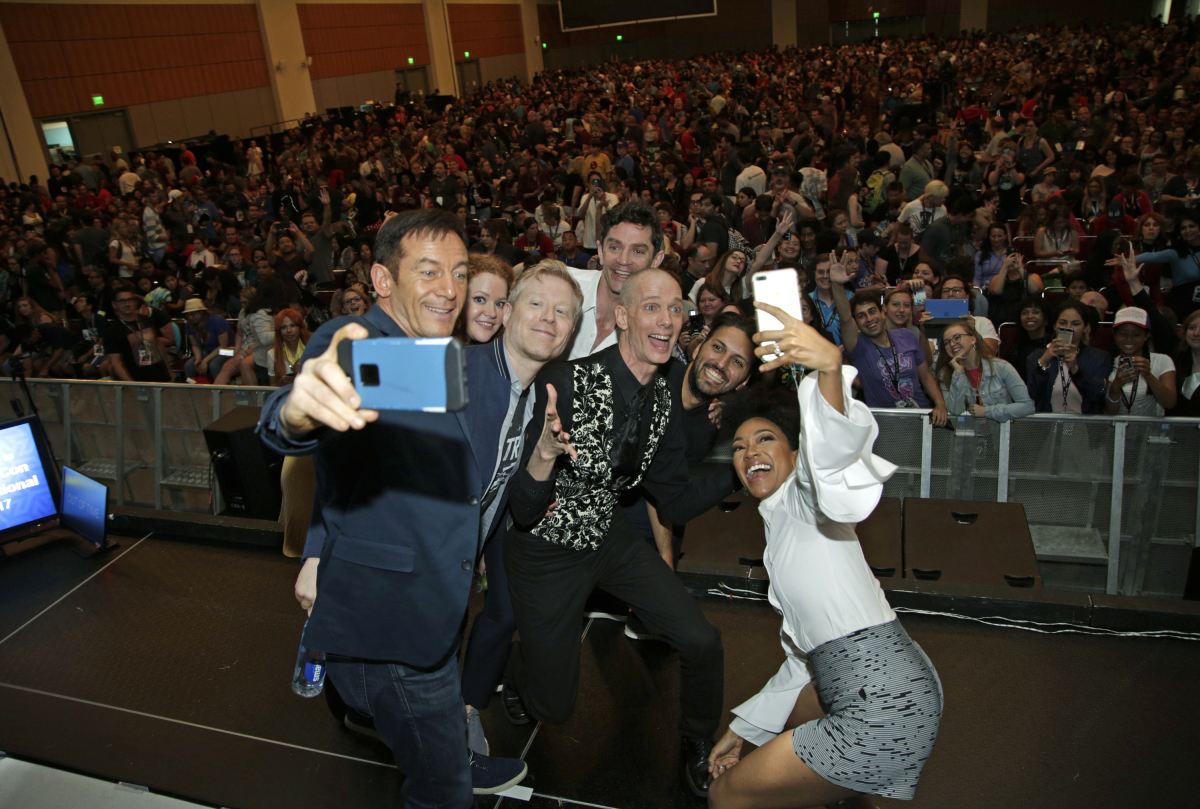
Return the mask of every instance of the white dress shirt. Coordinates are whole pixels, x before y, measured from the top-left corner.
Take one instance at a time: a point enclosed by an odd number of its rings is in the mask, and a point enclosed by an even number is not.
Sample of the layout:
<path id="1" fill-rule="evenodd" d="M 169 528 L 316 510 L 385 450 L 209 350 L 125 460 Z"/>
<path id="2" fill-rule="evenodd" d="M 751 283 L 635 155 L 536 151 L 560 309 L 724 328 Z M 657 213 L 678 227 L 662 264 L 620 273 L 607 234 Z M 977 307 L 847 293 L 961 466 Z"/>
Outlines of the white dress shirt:
<path id="1" fill-rule="evenodd" d="M 573 360 L 588 356 L 617 342 L 617 331 L 614 326 L 613 331 L 596 347 L 595 342 L 598 333 L 597 318 L 597 309 L 598 289 L 602 279 L 602 272 L 597 270 L 567 268 L 583 292 L 582 316 L 579 325 L 574 334 L 567 359 Z"/>

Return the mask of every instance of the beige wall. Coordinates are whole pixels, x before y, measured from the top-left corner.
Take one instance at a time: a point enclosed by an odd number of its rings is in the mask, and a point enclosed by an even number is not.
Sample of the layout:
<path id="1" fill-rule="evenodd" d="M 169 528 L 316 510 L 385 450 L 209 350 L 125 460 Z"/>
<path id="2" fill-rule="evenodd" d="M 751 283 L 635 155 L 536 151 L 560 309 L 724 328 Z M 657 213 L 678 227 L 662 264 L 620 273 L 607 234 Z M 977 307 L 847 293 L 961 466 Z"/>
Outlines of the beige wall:
<path id="1" fill-rule="evenodd" d="M 210 131 L 242 137 L 250 137 L 254 128 L 274 123 L 276 114 L 274 99 L 270 88 L 262 87 L 228 93 L 222 93 L 130 106 L 126 108 L 134 141 L 134 147 L 139 149 L 162 143 L 204 135 Z"/>
<path id="2" fill-rule="evenodd" d="M 396 80 L 394 70 L 340 76 L 314 80 L 312 84 L 318 112 L 322 113 L 328 108 L 346 106 L 358 106 L 369 100 L 386 105 L 394 100 Z"/>
<path id="3" fill-rule="evenodd" d="M 484 84 L 501 79 L 507 79 L 517 75 L 523 82 L 528 82 L 530 78 L 527 73 L 527 62 L 523 52 L 499 56 L 479 58 L 481 80 Z"/>

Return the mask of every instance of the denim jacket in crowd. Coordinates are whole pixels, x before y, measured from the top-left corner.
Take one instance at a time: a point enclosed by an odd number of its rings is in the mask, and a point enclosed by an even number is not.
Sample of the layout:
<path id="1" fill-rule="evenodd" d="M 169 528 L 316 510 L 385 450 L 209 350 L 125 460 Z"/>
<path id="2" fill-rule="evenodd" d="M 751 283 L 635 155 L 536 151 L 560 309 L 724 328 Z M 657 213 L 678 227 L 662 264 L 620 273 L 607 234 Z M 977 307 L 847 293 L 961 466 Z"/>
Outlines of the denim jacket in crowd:
<path id="1" fill-rule="evenodd" d="M 1003 422 L 1030 415 L 1035 412 L 1035 405 L 1023 380 L 1012 365 L 1002 360 L 984 358 L 981 365 L 982 374 L 980 379 L 979 396 L 985 408 L 985 417 L 998 422 Z M 949 389 L 942 388 L 948 414 L 957 415 L 968 411 L 968 406 L 975 403 L 975 391 L 964 371 L 954 370 Z"/>

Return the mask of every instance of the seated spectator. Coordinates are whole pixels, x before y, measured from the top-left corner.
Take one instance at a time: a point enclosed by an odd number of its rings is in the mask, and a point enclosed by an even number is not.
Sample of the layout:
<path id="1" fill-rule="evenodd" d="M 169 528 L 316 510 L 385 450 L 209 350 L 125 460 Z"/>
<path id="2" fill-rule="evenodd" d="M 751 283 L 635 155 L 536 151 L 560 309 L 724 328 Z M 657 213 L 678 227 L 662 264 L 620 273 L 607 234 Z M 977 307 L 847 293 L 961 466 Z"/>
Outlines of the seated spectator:
<path id="1" fill-rule="evenodd" d="M 1057 170 L 1055 166 L 1049 166 L 1044 169 L 1042 181 L 1034 185 L 1030 190 L 1030 197 L 1033 202 L 1044 202 L 1062 191 L 1062 188 L 1057 185 Z"/>
<path id="2" fill-rule="evenodd" d="M 510 289 L 515 280 L 512 268 L 494 255 L 469 254 L 467 298 L 454 331 L 454 335 L 467 345 L 488 343 L 502 331 L 502 317 Z"/>
<path id="3" fill-rule="evenodd" d="M 947 215 L 945 204 L 949 188 L 939 180 L 932 180 L 925 187 L 925 192 L 904 207 L 898 219 L 898 223 L 910 225 L 914 241 L 920 244 L 924 233 L 934 221 Z"/>
<path id="4" fill-rule="evenodd" d="M 1135 220 L 1152 211 L 1152 205 L 1146 192 L 1140 188 L 1142 184 L 1136 172 L 1132 171 L 1122 175 L 1119 194 L 1112 201 L 1119 204 L 1124 214 Z"/>
<path id="5" fill-rule="evenodd" d="M 282 290 L 277 281 L 272 279 L 263 282 L 249 299 L 240 317 L 243 355 L 239 361 L 239 371 L 242 384 L 248 386 L 268 386 L 270 382 L 270 368 L 272 364 L 268 353 L 274 344 L 275 334 L 274 320 L 275 312 L 282 308 Z"/>
<path id="6" fill-rule="evenodd" d="M 305 318 L 299 311 L 292 309 L 283 309 L 275 315 L 274 343 L 268 351 L 267 360 L 271 386 L 278 387 L 292 382 L 305 347 L 311 335 L 305 325 Z"/>
<path id="7" fill-rule="evenodd" d="M 1048 221 L 1037 230 L 1034 241 L 1035 256 L 1040 260 L 1049 261 L 1071 261 L 1079 254 L 1079 234 L 1071 225 L 1069 212 L 1065 206 L 1054 206 L 1048 213 Z"/>
<path id="8" fill-rule="evenodd" d="M 912 277 L 913 272 L 920 261 L 919 247 L 915 244 L 912 228 L 907 224 L 901 223 L 895 229 L 893 243 L 880 251 L 879 258 L 885 262 L 888 284 L 895 286 L 900 280 Z"/>
<path id="9" fill-rule="evenodd" d="M 516 250 L 523 251 L 530 254 L 524 261 L 531 262 L 546 258 L 555 259 L 555 243 L 550 237 L 542 233 L 536 217 L 527 217 L 524 222 L 524 233 L 517 240 L 514 246 Z"/>
<path id="10" fill-rule="evenodd" d="M 814 306 L 814 316 L 828 336 L 830 340 L 840 347 L 842 345 L 841 326 L 836 305 L 831 291 L 832 283 L 830 277 L 831 255 L 827 253 L 819 255 L 814 272 L 814 289 L 808 294 Z M 844 253 L 839 259 L 846 266 L 857 268 L 857 257 L 850 261 Z"/>
<path id="11" fill-rule="evenodd" d="M 944 300 L 967 300 L 969 305 L 968 314 L 963 318 L 972 322 L 976 331 L 995 357 L 999 344 L 998 335 L 995 327 L 988 318 L 970 314 L 974 309 L 976 292 L 964 278 L 954 275 L 947 275 L 937 287 L 935 297 Z"/>
<path id="12" fill-rule="evenodd" d="M 1027 373 L 1028 359 L 1031 354 L 1042 355 L 1052 339 L 1050 323 L 1053 319 L 1053 311 L 1045 299 L 1039 295 L 1025 298 L 1020 302 L 1017 323 L 1019 327 L 1017 342 L 1008 349 L 1008 354 L 1004 357 L 1028 383 Z"/>
<path id="13" fill-rule="evenodd" d="M 81 337 L 60 324 L 45 323 L 18 327 L 15 334 L 17 344 L 7 372 L 12 373 L 12 363 L 23 363 L 23 372 L 26 377 L 43 378 L 68 378 L 74 376 L 70 366 L 74 347 L 81 342 Z"/>
<path id="14" fill-rule="evenodd" d="M 1174 409 L 1177 402 L 1176 371 L 1174 363 L 1169 355 L 1151 352 L 1149 344 L 1150 340 L 1149 315 L 1144 309 L 1126 306 L 1116 313 L 1113 326 L 1113 368 L 1109 375 L 1103 411 L 1108 415 L 1127 415 L 1161 417 L 1169 410 Z"/>
<path id="15" fill-rule="evenodd" d="M 185 335 L 192 354 L 185 364 L 184 374 L 186 380 L 207 383 L 216 378 L 229 358 L 221 353 L 222 349 L 232 348 L 233 338 L 229 324 L 222 315 L 210 313 L 199 298 L 191 298 L 184 307 Z"/>
<path id="16" fill-rule="evenodd" d="M 968 411 L 974 418 L 986 418 L 999 422 L 1008 421 L 1032 414 L 1035 410 L 1024 381 L 1010 363 L 996 357 L 995 352 L 969 322 L 964 321 L 946 327 L 941 338 L 941 347 L 936 374 L 941 386 L 949 416 L 955 416 Z"/>
<path id="17" fill-rule="evenodd" d="M 245 308 L 257 295 L 256 287 L 242 287 L 240 294 L 240 300 L 241 306 L 234 329 L 234 342 L 232 355 L 213 379 L 213 385 L 230 385 L 235 377 L 241 379 L 242 364 L 251 353 L 252 346 L 247 337 L 247 328 L 246 323 L 248 316 Z"/>
<path id="18" fill-rule="evenodd" d="M 507 224 L 503 219 L 493 219 L 482 223 L 479 241 L 470 247 L 469 252 L 477 254 L 493 255 L 511 266 L 524 263 L 526 256 L 524 252 L 513 247 Z"/>
<path id="19" fill-rule="evenodd" d="M 195 236 L 191 242 L 192 248 L 187 257 L 187 266 L 193 278 L 201 273 L 204 269 L 217 266 L 221 263 L 215 252 L 211 249 L 207 240 L 200 236 Z"/>
<path id="20" fill-rule="evenodd" d="M 931 419 L 935 426 L 943 426 L 947 420 L 946 406 L 923 349 L 917 337 L 904 329 L 889 330 L 887 320 L 876 297 L 857 293 L 851 303 L 846 297 L 845 286 L 850 280 L 848 269 L 834 260 L 829 267 L 833 295 L 842 324 L 843 348 L 847 357 L 858 370 L 862 382 L 865 401 L 869 407 L 898 408 L 932 408 Z"/>
<path id="21" fill-rule="evenodd" d="M 1068 296 L 1071 300 L 1080 301 L 1089 290 L 1088 282 L 1085 274 L 1081 271 L 1074 271 L 1066 274 L 1063 278 L 1063 286 Z"/>
<path id="22" fill-rule="evenodd" d="M 1009 245 L 1008 231 L 1006 225 L 1002 223 L 992 223 L 987 228 L 985 237 L 974 257 L 975 269 L 974 286 L 984 289 L 988 289 L 992 279 L 1001 274 L 1008 254 L 1016 252 Z"/>
<path id="23" fill-rule="evenodd" d="M 750 263 L 745 251 L 738 249 L 731 249 L 719 258 L 713 268 L 705 278 L 694 282 L 688 294 L 693 303 L 697 303 L 701 288 L 707 283 L 722 287 L 733 302 L 752 297 L 747 276 L 747 267 Z"/>
<path id="24" fill-rule="evenodd" d="M 371 268 L 374 263 L 373 242 L 368 239 L 363 239 L 358 243 L 355 258 L 348 271 L 352 281 L 361 284 L 368 290 L 373 290 L 373 283 L 371 277 Z"/>
<path id="25" fill-rule="evenodd" d="M 1167 296 L 1167 303 L 1181 320 L 1200 307 L 1200 241 L 1200 215 L 1187 209 L 1177 217 L 1178 235 L 1170 249 L 1137 255 L 1136 262 L 1139 266 L 1150 263 L 1162 263 L 1170 266 L 1172 286 Z M 1116 256 L 1109 263 L 1115 263 Z"/>
<path id="26" fill-rule="evenodd" d="M 373 302 L 370 295 L 360 283 L 355 282 L 343 289 L 335 290 L 332 296 L 329 308 L 330 319 L 346 315 L 363 316 L 371 307 Z"/>
<path id="27" fill-rule="evenodd" d="M 1087 223 L 1090 232 L 1090 225 L 1095 219 L 1106 217 L 1108 209 L 1108 199 L 1103 182 L 1097 178 L 1092 178 L 1087 181 L 1082 199 L 1074 211 L 1077 218 Z"/>
<path id="28" fill-rule="evenodd" d="M 586 269 L 591 256 L 580 248 L 576 235 L 573 231 L 567 230 L 561 236 L 561 247 L 556 255 L 559 261 L 563 262 L 566 266 L 581 269 Z M 706 249 L 699 246 L 700 250 Z"/>
<path id="29" fill-rule="evenodd" d="M 1177 395 L 1176 404 L 1170 415 L 1184 417 L 1200 417 L 1200 369 L 1200 309 L 1185 317 L 1182 325 L 1183 339 L 1175 358 Z"/>
<path id="30" fill-rule="evenodd" d="M 202 272 L 200 280 L 203 290 L 203 306 L 212 313 L 236 317 L 241 307 L 241 286 L 234 275 L 226 270 L 209 267 Z M 184 314 L 188 313 L 185 307 Z"/>
<path id="31" fill-rule="evenodd" d="M 1121 235 L 1132 236 L 1136 226 L 1136 219 L 1128 215 L 1117 201 L 1110 200 L 1105 215 L 1092 220 L 1089 233 L 1096 238 L 1108 231 L 1114 231 Z"/>
<path id="32" fill-rule="evenodd" d="M 38 304 L 32 297 L 24 296 L 17 299 L 15 306 L 15 323 L 18 327 L 22 326 L 29 327 L 55 322 L 55 318 Z"/>
<path id="33" fill-rule="evenodd" d="M 1112 367 L 1112 357 L 1088 344 L 1094 321 L 1098 322 L 1094 308 L 1067 299 L 1057 307 L 1054 320 L 1055 335 L 1041 355 L 1032 352 L 1027 359 L 1026 376 L 1031 396 L 1039 412 L 1082 414 L 1101 413 L 1108 377 Z M 1065 337 L 1059 336 L 1057 332 L 1070 333 Z"/>

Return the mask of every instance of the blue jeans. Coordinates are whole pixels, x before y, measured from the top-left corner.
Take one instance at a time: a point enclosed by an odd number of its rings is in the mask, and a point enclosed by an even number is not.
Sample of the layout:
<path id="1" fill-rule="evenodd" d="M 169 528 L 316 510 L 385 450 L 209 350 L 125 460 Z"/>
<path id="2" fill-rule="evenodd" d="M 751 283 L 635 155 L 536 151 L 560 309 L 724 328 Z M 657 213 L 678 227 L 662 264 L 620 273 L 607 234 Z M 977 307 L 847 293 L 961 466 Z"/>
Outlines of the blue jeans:
<path id="1" fill-rule="evenodd" d="M 472 781 L 466 741 L 466 715 L 461 693 L 457 654 L 450 654 L 447 660 L 432 669 L 415 669 L 399 663 L 330 658 L 326 673 L 346 704 L 358 711 L 373 717 L 376 728 L 393 753 L 397 766 L 406 777 L 402 792 L 406 809 L 466 809 L 473 805 Z"/>
<path id="2" fill-rule="evenodd" d="M 207 375 L 210 380 L 215 380 L 218 375 L 225 364 L 230 358 L 218 354 L 209 361 L 207 368 Z M 196 361 L 195 358 L 190 358 L 186 361 L 184 370 L 185 378 L 190 379 L 197 375 L 195 365 Z"/>

